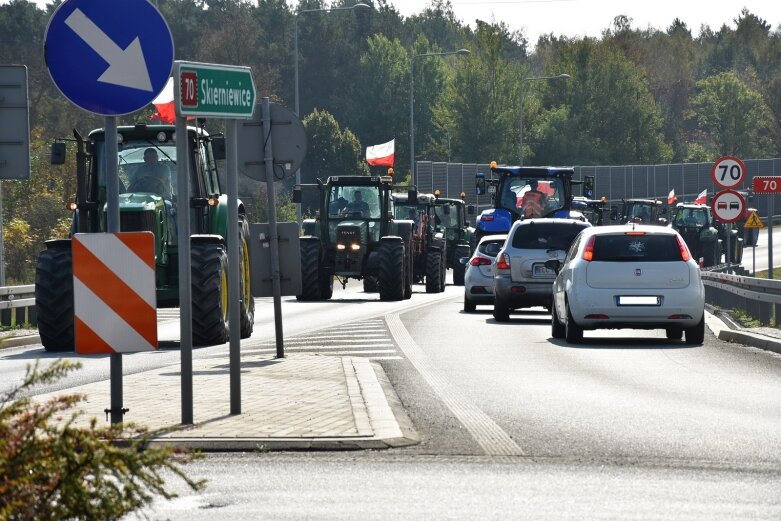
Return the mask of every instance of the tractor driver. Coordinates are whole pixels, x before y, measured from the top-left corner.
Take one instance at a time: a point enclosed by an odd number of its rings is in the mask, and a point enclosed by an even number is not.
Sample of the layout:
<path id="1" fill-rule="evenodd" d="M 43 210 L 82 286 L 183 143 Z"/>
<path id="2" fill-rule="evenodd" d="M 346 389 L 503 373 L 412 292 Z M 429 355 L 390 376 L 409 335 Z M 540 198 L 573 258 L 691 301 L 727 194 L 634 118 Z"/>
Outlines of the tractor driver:
<path id="1" fill-rule="evenodd" d="M 137 170 L 133 181 L 128 188 L 127 192 L 147 192 L 157 194 L 168 200 L 172 200 L 172 192 L 170 179 L 168 168 L 163 164 L 159 162 L 158 154 L 156 149 L 149 147 L 144 152 L 144 164 Z"/>
<path id="2" fill-rule="evenodd" d="M 360 190 L 356 190 L 353 195 L 354 198 L 352 202 L 348 203 L 344 211 L 345 214 L 348 215 L 355 213 L 360 213 L 360 217 L 369 217 L 370 209 L 368 204 L 362 198 L 362 193 Z"/>
<path id="3" fill-rule="evenodd" d="M 529 218 L 542 216 L 546 203 L 546 196 L 536 188 L 539 186 L 537 180 L 533 179 L 529 181 L 530 189 L 525 192 L 522 198 L 521 206 L 524 217 Z"/>

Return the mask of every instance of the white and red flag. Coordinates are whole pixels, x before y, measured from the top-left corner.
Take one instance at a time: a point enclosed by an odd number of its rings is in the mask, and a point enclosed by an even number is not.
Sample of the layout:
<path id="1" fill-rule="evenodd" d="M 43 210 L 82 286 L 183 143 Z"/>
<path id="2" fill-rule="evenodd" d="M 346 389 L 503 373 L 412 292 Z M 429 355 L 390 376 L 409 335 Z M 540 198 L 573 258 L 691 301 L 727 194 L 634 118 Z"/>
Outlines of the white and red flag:
<path id="1" fill-rule="evenodd" d="M 707 189 L 701 192 L 694 201 L 694 204 L 706 204 L 707 196 Z"/>
<path id="2" fill-rule="evenodd" d="M 366 152 L 366 159 L 369 165 L 374 166 L 383 166 L 394 167 L 395 138 L 387 143 L 367 147 Z"/>
<path id="3" fill-rule="evenodd" d="M 667 201 L 668 205 L 671 205 L 675 203 L 677 199 L 673 188 L 668 195 Z"/>
<path id="4" fill-rule="evenodd" d="M 176 117 L 174 99 L 174 85 L 173 78 L 171 77 L 164 88 L 152 102 L 156 109 L 156 112 L 152 114 L 151 118 L 166 123 L 174 123 Z"/>

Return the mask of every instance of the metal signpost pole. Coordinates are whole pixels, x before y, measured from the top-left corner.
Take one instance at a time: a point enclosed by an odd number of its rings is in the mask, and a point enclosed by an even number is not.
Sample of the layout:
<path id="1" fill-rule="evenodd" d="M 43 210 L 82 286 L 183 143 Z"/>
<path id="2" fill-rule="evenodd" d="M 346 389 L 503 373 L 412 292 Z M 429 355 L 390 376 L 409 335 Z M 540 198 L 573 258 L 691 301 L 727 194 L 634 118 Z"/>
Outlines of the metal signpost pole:
<path id="1" fill-rule="evenodd" d="M 229 349 L 230 381 L 230 414 L 241 414 L 240 360 L 240 316 L 238 307 L 240 287 L 240 272 L 239 229 L 237 225 L 239 221 L 238 210 L 237 128 L 238 124 L 236 119 L 225 119 L 228 195 L 228 226 L 227 231 L 229 264 L 228 269 L 228 289 L 230 297 L 229 310 Z"/>
<path id="2" fill-rule="evenodd" d="M 104 150 L 105 154 L 107 201 L 107 233 L 120 233 L 119 190 L 118 161 L 117 116 L 106 116 L 105 121 L 105 145 Z M 111 400 L 110 415 L 112 424 L 122 423 L 123 411 L 123 383 L 122 379 L 123 365 L 122 354 L 115 353 L 110 355 L 110 386 Z"/>
<path id="3" fill-rule="evenodd" d="M 771 194 L 769 198 L 768 221 L 768 279 L 773 279 L 773 226 L 774 208 L 774 204 L 775 194 Z"/>
<path id="4" fill-rule="evenodd" d="M 732 227 L 731 223 L 729 224 L 725 224 L 726 234 L 726 255 L 727 273 L 731 274 L 732 271 L 731 266 L 731 258 L 732 254 L 731 247 L 731 233 Z"/>
<path id="5" fill-rule="evenodd" d="M 181 375 L 181 423 L 185 425 L 194 424 L 193 403 L 192 329 L 191 274 L 191 254 L 190 235 L 189 182 L 188 178 L 189 166 L 189 140 L 186 117 L 177 116 L 175 126 L 176 138 L 178 208 L 177 212 L 178 248 L 179 293 L 180 309 L 180 353 Z"/>
<path id="6" fill-rule="evenodd" d="M 284 343 L 282 326 L 281 303 L 281 290 L 278 237 L 276 215 L 275 184 L 272 143 L 270 136 L 272 130 L 271 113 L 269 98 L 264 96 L 262 103 L 262 121 L 264 152 L 264 162 L 266 171 L 268 224 L 271 264 L 271 273 L 275 322 L 276 354 L 277 358 L 284 358 Z"/>

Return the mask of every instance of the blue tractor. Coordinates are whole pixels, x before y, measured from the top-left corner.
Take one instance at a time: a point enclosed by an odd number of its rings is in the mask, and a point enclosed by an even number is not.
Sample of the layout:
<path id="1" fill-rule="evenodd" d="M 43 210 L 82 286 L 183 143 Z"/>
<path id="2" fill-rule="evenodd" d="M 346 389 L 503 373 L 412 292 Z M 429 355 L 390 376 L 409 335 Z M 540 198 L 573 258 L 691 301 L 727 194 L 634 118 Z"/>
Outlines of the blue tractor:
<path id="1" fill-rule="evenodd" d="M 494 234 L 507 234 L 515 220 L 537 217 L 570 218 L 584 219 L 583 214 L 572 207 L 573 194 L 572 190 L 574 169 L 565 167 L 546 167 L 498 166 L 493 161 L 490 166 L 491 172 L 489 178 L 483 173 L 476 173 L 476 185 L 477 195 L 492 194 L 492 207 L 482 211 L 476 222 L 476 229 L 473 237 L 472 250 L 482 236 Z"/>

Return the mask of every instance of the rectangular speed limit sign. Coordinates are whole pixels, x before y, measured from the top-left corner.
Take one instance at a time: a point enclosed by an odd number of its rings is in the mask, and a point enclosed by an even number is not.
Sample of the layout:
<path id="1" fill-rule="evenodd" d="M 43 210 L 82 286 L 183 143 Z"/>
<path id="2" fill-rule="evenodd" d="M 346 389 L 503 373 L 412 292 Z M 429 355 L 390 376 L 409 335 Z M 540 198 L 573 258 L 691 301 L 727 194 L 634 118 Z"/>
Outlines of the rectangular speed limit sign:
<path id="1" fill-rule="evenodd" d="M 753 192 L 756 194 L 781 194 L 781 176 L 757 176 L 753 178 Z"/>

